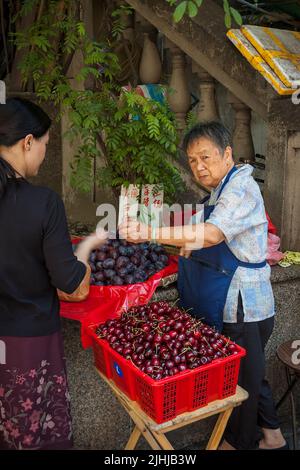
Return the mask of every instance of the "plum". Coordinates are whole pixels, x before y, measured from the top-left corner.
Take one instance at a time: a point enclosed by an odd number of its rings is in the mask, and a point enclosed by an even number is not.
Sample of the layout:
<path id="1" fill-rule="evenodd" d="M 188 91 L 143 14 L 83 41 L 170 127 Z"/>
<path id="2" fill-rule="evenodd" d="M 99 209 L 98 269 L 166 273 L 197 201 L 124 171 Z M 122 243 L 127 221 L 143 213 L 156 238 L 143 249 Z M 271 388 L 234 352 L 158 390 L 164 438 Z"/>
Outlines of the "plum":
<path id="1" fill-rule="evenodd" d="M 93 275 L 95 276 L 93 276 L 96 282 L 100 281 L 104 281 L 105 279 L 103 272 L 98 272 Z"/>
<path id="2" fill-rule="evenodd" d="M 96 269 L 98 270 L 102 270 L 103 268 L 103 261 L 98 261 L 96 264 Z"/>
<path id="3" fill-rule="evenodd" d="M 137 269 L 134 274 L 135 282 L 144 282 L 147 278 L 148 277 L 146 273 L 146 272 L 141 269 Z"/>
<path id="4" fill-rule="evenodd" d="M 134 255 L 135 254 L 135 250 L 134 246 L 128 246 L 126 247 L 127 251 L 127 256 L 130 257 Z"/>
<path id="5" fill-rule="evenodd" d="M 109 257 L 110 257 L 115 260 L 118 258 L 119 254 L 118 249 L 116 248 L 110 248 L 109 253 Z"/>
<path id="6" fill-rule="evenodd" d="M 122 267 L 117 270 L 117 275 L 121 277 L 122 278 L 124 278 L 128 273 L 127 269 L 126 267 Z"/>
<path id="7" fill-rule="evenodd" d="M 128 284 L 133 284 L 135 280 L 134 277 L 134 275 L 130 274 L 129 274 L 125 276 L 125 283 Z"/>
<path id="8" fill-rule="evenodd" d="M 116 275 L 116 271 L 115 271 L 111 269 L 106 269 L 105 268 L 104 273 L 105 278 L 110 280 L 111 279 Z"/>
<path id="9" fill-rule="evenodd" d="M 145 242 L 138 245 L 138 247 L 142 250 L 144 250 L 148 249 L 149 246 L 149 242 Z"/>
<path id="10" fill-rule="evenodd" d="M 145 270 L 152 266 L 152 262 L 150 260 L 146 260 L 143 264 L 143 269 Z"/>
<path id="11" fill-rule="evenodd" d="M 140 265 L 143 266 L 145 266 L 143 265 L 147 262 L 147 258 L 143 255 L 142 254 L 140 261 Z"/>
<path id="12" fill-rule="evenodd" d="M 105 244 L 101 246 L 98 250 L 98 251 L 106 253 L 107 251 L 108 253 L 109 248 L 107 244 L 105 242 Z"/>
<path id="13" fill-rule="evenodd" d="M 97 251 L 96 256 L 97 261 L 104 261 L 106 258 L 106 253 L 101 251 Z"/>
<path id="14" fill-rule="evenodd" d="M 162 264 L 167 265 L 169 260 L 167 255 L 163 254 L 160 254 L 158 258 L 158 261 L 164 263 Z"/>
<path id="15" fill-rule="evenodd" d="M 138 266 L 140 263 L 140 257 L 138 255 L 134 255 L 130 257 L 130 261 L 135 265 Z"/>
<path id="16" fill-rule="evenodd" d="M 118 269 L 122 267 L 126 267 L 128 265 L 129 261 L 130 261 L 128 257 L 124 256 L 120 256 L 117 260 L 116 262 L 116 266 Z"/>
<path id="17" fill-rule="evenodd" d="M 91 269 L 91 272 L 94 273 L 97 271 L 95 264 L 93 262 L 89 261 L 89 265 Z"/>
<path id="18" fill-rule="evenodd" d="M 131 262 L 129 262 L 126 267 L 127 271 L 128 274 L 132 274 L 136 268 L 136 266 Z"/>
<path id="19" fill-rule="evenodd" d="M 153 252 L 149 255 L 149 259 L 154 263 L 158 261 L 158 254 L 157 254 L 154 252 Z"/>
<path id="20" fill-rule="evenodd" d="M 115 285 L 123 285 L 124 283 L 123 279 L 119 276 L 117 275 L 113 277 L 112 282 Z"/>
<path id="21" fill-rule="evenodd" d="M 126 246 L 120 246 L 118 252 L 119 250 L 119 254 L 122 256 L 127 256 L 127 251 L 128 251 Z"/>
<path id="22" fill-rule="evenodd" d="M 115 260 L 112 258 L 108 258 L 104 261 L 103 262 L 103 268 L 106 269 L 113 269 L 115 265 Z"/>
<path id="23" fill-rule="evenodd" d="M 156 270 L 158 271 L 162 270 L 165 266 L 161 261 L 157 261 L 155 264 Z"/>
<path id="24" fill-rule="evenodd" d="M 165 252 L 165 250 L 163 246 L 158 244 L 154 244 L 156 245 L 152 245 L 152 248 L 155 253 L 160 254 Z"/>

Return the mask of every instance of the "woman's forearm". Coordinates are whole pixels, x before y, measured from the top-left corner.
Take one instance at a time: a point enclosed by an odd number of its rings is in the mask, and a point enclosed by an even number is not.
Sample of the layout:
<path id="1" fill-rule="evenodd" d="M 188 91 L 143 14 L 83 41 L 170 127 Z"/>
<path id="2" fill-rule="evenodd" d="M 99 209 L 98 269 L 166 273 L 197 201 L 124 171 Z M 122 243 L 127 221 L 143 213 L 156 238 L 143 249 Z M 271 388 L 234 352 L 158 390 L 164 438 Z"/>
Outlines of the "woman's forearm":
<path id="1" fill-rule="evenodd" d="M 171 227 L 161 227 L 156 229 L 156 241 L 160 243 L 180 247 L 187 247 L 190 249 L 200 249 L 216 245 L 222 242 L 225 238 L 222 232 L 214 225 L 205 223 L 194 225 L 179 226 Z"/>

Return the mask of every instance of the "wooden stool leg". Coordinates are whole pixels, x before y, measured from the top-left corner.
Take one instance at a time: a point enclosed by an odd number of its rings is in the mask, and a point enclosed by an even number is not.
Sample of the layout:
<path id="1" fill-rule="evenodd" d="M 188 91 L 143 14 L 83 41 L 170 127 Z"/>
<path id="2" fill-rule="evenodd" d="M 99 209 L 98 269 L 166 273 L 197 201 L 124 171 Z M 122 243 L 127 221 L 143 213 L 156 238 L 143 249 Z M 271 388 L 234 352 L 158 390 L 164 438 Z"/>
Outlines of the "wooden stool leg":
<path id="1" fill-rule="evenodd" d="M 293 391 L 290 391 L 290 400 L 292 416 L 292 420 L 293 440 L 293 449 L 296 450 L 297 448 L 297 429 L 296 410 L 295 403 L 293 393 Z M 286 375 L 287 379 L 288 387 L 290 387 L 292 383 L 292 375 L 290 370 L 287 366 L 286 369 Z"/>
<path id="2" fill-rule="evenodd" d="M 161 448 L 159 444 L 158 444 L 150 430 L 149 430 L 144 422 L 132 411 L 130 411 L 129 414 L 131 418 L 140 432 L 149 444 L 150 446 L 153 450 L 161 450 Z"/>
<path id="3" fill-rule="evenodd" d="M 206 450 L 217 450 L 218 447 L 224 432 L 226 426 L 230 416 L 233 410 L 233 407 L 219 414 L 219 416 L 214 428 L 211 436 L 207 445 Z"/>
<path id="4" fill-rule="evenodd" d="M 174 450 L 173 446 L 171 444 L 164 434 L 162 433 L 158 433 L 154 431 L 151 431 L 153 435 L 157 441 L 160 445 L 163 450 Z"/>
<path id="5" fill-rule="evenodd" d="M 138 427 L 135 424 L 135 426 L 125 447 L 125 450 L 131 450 L 135 449 L 137 443 L 141 435 L 141 433 Z"/>

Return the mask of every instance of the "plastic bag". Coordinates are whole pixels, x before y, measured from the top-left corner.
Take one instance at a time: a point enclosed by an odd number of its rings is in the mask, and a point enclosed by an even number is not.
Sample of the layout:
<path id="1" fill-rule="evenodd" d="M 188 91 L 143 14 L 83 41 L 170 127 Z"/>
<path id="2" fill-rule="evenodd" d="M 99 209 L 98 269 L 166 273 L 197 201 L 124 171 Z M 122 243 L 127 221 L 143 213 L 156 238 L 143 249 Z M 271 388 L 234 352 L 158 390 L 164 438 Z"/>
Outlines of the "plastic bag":
<path id="1" fill-rule="evenodd" d="M 148 303 L 157 287 L 161 284 L 162 279 L 178 272 L 178 256 L 169 256 L 169 262 L 167 266 L 150 277 L 147 281 L 139 283 L 119 286 L 114 285 L 108 286 L 89 286 L 89 292 L 88 296 L 85 300 L 78 302 L 70 302 L 61 300 L 60 305 L 60 312 L 61 316 L 70 319 L 79 321 L 87 325 L 99 323 L 99 320 L 105 319 L 112 314 L 135 305 L 142 305 Z M 83 335 L 82 342 L 85 348 L 89 340 Z M 72 241 L 73 244 L 79 243 L 82 238 L 74 238 Z"/>
<path id="2" fill-rule="evenodd" d="M 266 215 L 268 223 L 268 232 L 275 235 L 277 234 L 277 230 L 275 226 L 272 222 L 269 215 L 268 214 L 266 210 Z"/>
<path id="3" fill-rule="evenodd" d="M 280 238 L 276 235 L 270 232 L 269 231 L 268 235 L 267 254 L 266 259 L 270 265 L 274 265 L 278 263 L 281 259 L 283 259 L 284 255 L 280 250 L 279 252 L 280 244 Z"/>

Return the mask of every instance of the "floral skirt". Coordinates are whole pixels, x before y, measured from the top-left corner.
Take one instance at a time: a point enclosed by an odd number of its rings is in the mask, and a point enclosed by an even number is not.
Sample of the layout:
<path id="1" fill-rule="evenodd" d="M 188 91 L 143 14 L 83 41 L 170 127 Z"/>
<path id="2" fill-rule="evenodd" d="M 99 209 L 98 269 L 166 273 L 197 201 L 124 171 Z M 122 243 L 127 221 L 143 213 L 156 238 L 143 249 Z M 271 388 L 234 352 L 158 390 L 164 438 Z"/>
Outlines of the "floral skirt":
<path id="1" fill-rule="evenodd" d="M 35 337 L 8 337 L 0 336 L 0 449 L 69 449 L 72 445 L 72 427 L 70 411 L 70 399 L 68 389 L 61 331 L 47 336 Z"/>

